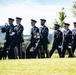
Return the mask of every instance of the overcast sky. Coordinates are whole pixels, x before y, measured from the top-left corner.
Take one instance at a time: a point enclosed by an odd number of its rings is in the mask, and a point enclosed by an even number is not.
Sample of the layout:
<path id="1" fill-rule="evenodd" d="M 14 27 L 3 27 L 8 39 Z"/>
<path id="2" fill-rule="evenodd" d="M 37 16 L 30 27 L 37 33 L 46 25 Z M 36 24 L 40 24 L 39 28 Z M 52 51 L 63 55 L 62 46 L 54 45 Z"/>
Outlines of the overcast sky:
<path id="1" fill-rule="evenodd" d="M 58 19 L 58 15 L 59 13 L 57 12 L 61 11 L 61 8 L 64 7 L 66 12 L 67 18 L 66 17 L 65 22 L 69 22 L 71 24 L 70 28 L 72 29 L 73 27 L 72 22 L 75 21 L 75 20 L 72 15 L 71 10 L 73 3 L 75 0 L 0 0 L 0 25 L 4 25 L 7 21 L 8 23 L 8 18 L 11 17 L 9 18 L 14 18 L 15 20 L 15 17 L 21 17 L 23 18 L 22 23 L 22 24 L 24 27 L 24 34 L 30 34 L 30 30 L 31 26 L 30 21 L 31 19 L 35 19 L 37 20 L 37 24 L 36 24 L 39 28 L 40 26 L 40 19 L 43 18 L 47 20 L 46 24 L 48 27 L 52 25 L 55 19 Z M 14 24 L 16 24 L 15 22 L 14 20 Z"/>

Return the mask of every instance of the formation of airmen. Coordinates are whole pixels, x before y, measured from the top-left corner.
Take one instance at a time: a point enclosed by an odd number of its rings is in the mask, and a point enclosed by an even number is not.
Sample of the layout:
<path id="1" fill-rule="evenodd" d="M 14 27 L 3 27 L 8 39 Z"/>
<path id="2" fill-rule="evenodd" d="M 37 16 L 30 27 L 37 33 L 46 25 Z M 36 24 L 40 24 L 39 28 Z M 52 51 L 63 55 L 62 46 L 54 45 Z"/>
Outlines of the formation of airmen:
<path id="1" fill-rule="evenodd" d="M 26 48 L 25 47 L 23 51 L 23 47 L 25 44 L 24 45 L 23 32 L 24 28 L 22 24 L 21 23 L 22 18 L 18 17 L 16 17 L 16 24 L 18 24 L 14 26 L 13 21 L 14 23 L 14 19 L 12 18 L 8 18 L 9 25 L 4 25 L 6 26 L 2 27 L 1 31 L 2 33 L 6 33 L 5 40 L 3 48 L 1 46 L 0 49 L 0 59 L 2 59 L 2 57 L 5 57 L 5 60 L 8 55 L 8 59 L 23 59 L 27 58 L 25 59 L 34 58 L 51 58 L 55 50 L 57 50 L 59 54 L 60 59 L 61 58 L 64 58 L 65 56 L 66 50 L 68 51 L 69 55 L 68 57 L 70 58 L 71 57 L 75 57 L 74 52 L 75 52 L 76 44 L 76 22 L 72 23 L 74 24 L 74 29 L 71 31 L 69 28 L 70 24 L 68 23 L 64 23 L 64 29 L 63 33 L 60 29 L 59 30 L 60 26 L 59 24 L 54 24 L 54 28 L 55 30 L 53 36 L 53 41 L 52 46 L 50 50 L 48 50 L 48 46 L 49 42 L 48 38 L 49 30 L 47 26 L 45 25 L 46 21 L 45 19 L 40 19 L 40 22 L 41 26 L 39 29 L 36 25 L 37 21 L 33 19 L 31 19 L 31 27 L 32 25 L 31 31 L 31 35 L 30 33 L 31 37 L 30 40 Z"/>

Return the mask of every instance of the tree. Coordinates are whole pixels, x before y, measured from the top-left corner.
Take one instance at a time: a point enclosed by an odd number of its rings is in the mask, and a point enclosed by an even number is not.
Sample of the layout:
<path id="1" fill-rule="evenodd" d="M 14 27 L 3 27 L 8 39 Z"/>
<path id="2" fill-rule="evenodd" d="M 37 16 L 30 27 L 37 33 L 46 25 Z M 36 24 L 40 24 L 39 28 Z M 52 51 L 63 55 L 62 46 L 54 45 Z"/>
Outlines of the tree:
<path id="1" fill-rule="evenodd" d="M 64 9 L 63 7 L 59 13 L 59 19 L 58 17 L 59 21 L 58 22 L 56 18 L 53 23 L 53 24 L 50 28 L 50 29 L 54 29 L 54 24 L 59 24 L 62 29 L 63 25 L 63 24 L 66 17 L 67 17 L 65 12 Z"/>
<path id="2" fill-rule="evenodd" d="M 64 9 L 63 7 L 59 13 L 59 19 L 60 23 L 59 21 L 61 27 L 63 27 L 63 24 L 66 17 L 67 17 L 65 13 Z"/>
<path id="3" fill-rule="evenodd" d="M 74 17 L 76 17 L 76 1 L 75 1 L 72 7 L 72 12 Z"/>

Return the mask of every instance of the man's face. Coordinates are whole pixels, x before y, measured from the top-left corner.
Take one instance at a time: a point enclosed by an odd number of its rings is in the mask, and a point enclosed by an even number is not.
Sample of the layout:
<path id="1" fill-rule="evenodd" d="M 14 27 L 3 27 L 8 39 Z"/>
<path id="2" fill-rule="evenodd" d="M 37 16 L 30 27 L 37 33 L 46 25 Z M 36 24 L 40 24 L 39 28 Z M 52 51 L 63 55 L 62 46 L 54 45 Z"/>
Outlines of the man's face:
<path id="1" fill-rule="evenodd" d="M 10 25 L 14 23 L 12 22 L 14 21 L 10 20 L 8 21 Z"/>
<path id="2" fill-rule="evenodd" d="M 64 25 L 64 29 L 68 29 L 70 27 L 68 25 Z"/>
<path id="3" fill-rule="evenodd" d="M 74 28 L 76 28 L 76 24 L 74 24 Z"/>
<path id="4" fill-rule="evenodd" d="M 41 21 L 41 26 L 45 25 L 45 22 L 43 21 Z"/>
<path id="5" fill-rule="evenodd" d="M 20 24 L 21 22 L 20 18 L 19 20 L 18 18 L 16 21 L 17 24 Z"/>
<path id="6" fill-rule="evenodd" d="M 31 22 L 31 26 L 35 26 L 36 23 L 35 22 Z"/>
<path id="7" fill-rule="evenodd" d="M 56 26 L 55 25 L 54 29 L 57 30 L 60 28 Z"/>

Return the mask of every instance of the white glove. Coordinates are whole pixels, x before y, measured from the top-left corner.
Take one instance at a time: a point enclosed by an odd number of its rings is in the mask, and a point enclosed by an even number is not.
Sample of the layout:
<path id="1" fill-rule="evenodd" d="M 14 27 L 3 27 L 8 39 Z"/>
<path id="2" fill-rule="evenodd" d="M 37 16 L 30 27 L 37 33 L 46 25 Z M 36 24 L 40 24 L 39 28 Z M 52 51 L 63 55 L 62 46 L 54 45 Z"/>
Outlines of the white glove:
<path id="1" fill-rule="evenodd" d="M 34 36 L 35 40 L 37 36 L 35 34 Z"/>
<path id="2" fill-rule="evenodd" d="M 33 46 L 30 50 L 30 52 L 33 52 L 34 51 Z"/>
<path id="3" fill-rule="evenodd" d="M 9 35 L 11 36 L 15 35 L 15 32 L 13 32 Z"/>
<path id="4" fill-rule="evenodd" d="M 59 44 L 58 48 L 62 48 L 61 44 L 60 46 Z"/>
<path id="5" fill-rule="evenodd" d="M 71 48 L 71 46 L 68 46 L 68 48 Z"/>

